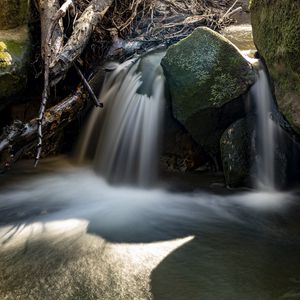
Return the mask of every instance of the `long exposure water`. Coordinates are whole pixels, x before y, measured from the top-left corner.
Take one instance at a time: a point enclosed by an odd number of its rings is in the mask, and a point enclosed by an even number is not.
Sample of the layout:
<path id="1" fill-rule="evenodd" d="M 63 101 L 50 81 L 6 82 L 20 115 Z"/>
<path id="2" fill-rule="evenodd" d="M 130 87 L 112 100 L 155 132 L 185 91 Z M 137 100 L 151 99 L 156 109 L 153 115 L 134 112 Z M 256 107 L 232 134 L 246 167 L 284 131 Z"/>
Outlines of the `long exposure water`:
<path id="1" fill-rule="evenodd" d="M 297 194 L 270 192 L 250 192 L 222 195 L 197 191 L 186 193 L 169 192 L 163 188 L 150 189 L 111 186 L 89 167 L 57 167 L 63 163 L 59 160 L 55 162 L 43 162 L 45 170 L 41 169 L 36 175 L 24 171 L 23 178 L 8 180 L 1 189 L 0 216 L 0 299 L 176 299 L 297 299 L 300 294 L 300 268 L 299 207 Z"/>
<path id="2" fill-rule="evenodd" d="M 204 192 L 196 189 L 186 192 L 172 192 L 161 179 L 154 188 L 145 188 L 138 184 L 143 176 L 152 178 L 149 162 L 153 163 L 152 154 L 142 149 L 131 151 L 137 141 L 135 134 L 139 135 L 134 119 L 142 126 L 143 135 L 157 127 L 144 123 L 140 119 L 149 118 L 149 122 L 160 122 L 151 113 L 149 101 L 155 101 L 153 111 L 157 112 L 162 95 L 163 80 L 155 68 L 147 92 L 142 84 L 144 71 L 139 75 L 139 65 L 117 66 L 114 73 L 107 77 L 102 96 L 105 102 L 110 102 L 109 92 L 113 95 L 111 104 L 107 104 L 107 112 L 93 113 L 86 131 L 86 139 L 80 142 L 81 158 L 88 156 L 94 158 L 92 163 L 79 166 L 63 158 L 42 161 L 38 170 L 29 168 L 26 162 L 20 162 L 15 170 L 3 177 L 0 189 L 0 299 L 134 299 L 211 300 L 222 299 L 267 300 L 300 298 L 300 229 L 298 193 L 278 192 L 272 189 L 229 193 L 225 188 L 222 194 Z M 98 129 L 102 122 L 111 122 L 111 117 L 121 117 L 112 113 L 112 108 L 118 101 L 138 112 L 146 108 L 146 112 L 128 115 L 124 110 L 126 123 L 113 124 L 107 129 L 111 136 Z M 120 185 L 111 184 L 111 175 L 116 172 L 124 174 L 117 181 Z M 127 162 L 132 160 L 131 153 L 137 159 L 139 167 L 135 166 L 128 171 Z M 132 176 L 137 184 L 130 186 L 123 176 Z M 141 163 L 149 158 L 144 170 L 148 175 L 139 173 Z M 108 166 L 108 173 L 101 168 L 113 157 L 112 166 Z M 159 133 L 151 132 L 150 138 L 157 139 Z M 101 156 L 110 152 L 111 156 L 102 161 Z M 150 156 L 139 156 L 141 150 Z M 123 135 L 117 126 L 124 126 Z M 115 165 L 120 163 L 118 157 L 122 157 L 120 168 Z M 139 144 L 143 143 L 143 137 L 139 137 Z M 122 145 L 114 144 L 122 140 Z M 267 174 L 269 165 L 265 164 Z M 122 91 L 124 97 L 117 92 Z"/>
<path id="3" fill-rule="evenodd" d="M 129 182 L 141 185 L 150 185 L 155 179 L 157 174 L 158 160 L 158 153 L 159 135 L 161 126 L 162 110 L 164 102 L 164 79 L 160 65 L 164 52 L 156 52 L 145 57 L 139 62 L 132 65 L 131 61 L 116 66 L 116 68 L 112 73 L 107 75 L 100 96 L 106 104 L 103 112 L 95 108 L 86 129 L 83 134 L 83 141 L 79 149 L 79 161 L 84 160 L 89 153 L 93 153 L 93 163 L 95 170 L 111 182 Z"/>
<path id="4" fill-rule="evenodd" d="M 275 159 L 276 127 L 271 117 L 272 111 L 273 111 L 274 101 L 266 72 L 262 67 L 260 67 L 256 83 L 252 87 L 250 92 L 252 95 L 256 105 L 257 123 L 256 129 L 257 137 L 257 152 L 258 156 L 256 161 L 257 183 L 258 188 L 269 189 L 275 189 L 275 176 L 274 171 Z"/>

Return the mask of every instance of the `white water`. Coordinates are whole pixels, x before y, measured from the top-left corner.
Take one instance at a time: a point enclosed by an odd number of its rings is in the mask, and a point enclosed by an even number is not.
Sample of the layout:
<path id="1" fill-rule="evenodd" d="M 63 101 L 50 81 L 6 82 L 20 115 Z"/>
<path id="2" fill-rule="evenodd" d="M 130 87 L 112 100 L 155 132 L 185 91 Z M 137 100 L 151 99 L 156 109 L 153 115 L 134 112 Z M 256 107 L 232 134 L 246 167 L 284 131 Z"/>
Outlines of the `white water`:
<path id="1" fill-rule="evenodd" d="M 273 191 L 261 191 L 222 196 L 204 192 L 184 193 L 172 193 L 162 189 L 145 189 L 110 185 L 89 167 L 59 169 L 56 164 L 51 166 L 46 163 L 46 174 L 30 178 L 30 172 L 23 168 L 23 181 L 15 178 L 2 188 L 0 196 L 0 248 L 0 264 L 2 272 L 0 284 L 0 299 L 15 299 L 20 295 L 36 295 L 28 298 L 47 299 L 49 295 L 62 299 L 78 298 L 105 299 L 224 299 L 286 299 L 299 297 L 299 238 L 288 228 L 282 228 L 278 221 L 282 220 L 285 225 L 289 215 L 289 209 L 297 207 L 297 199 L 290 194 Z M 155 169 L 155 158 L 151 152 L 157 150 L 160 108 L 163 97 L 163 80 L 152 71 L 152 79 L 141 85 L 142 76 L 135 71 L 141 66 L 136 65 L 130 68 L 130 63 L 121 65 L 106 79 L 101 96 L 105 103 L 105 111 L 94 110 L 80 148 L 80 156 L 82 160 L 90 153 L 96 164 L 95 169 L 113 180 L 123 181 L 128 176 L 140 183 L 144 183 L 152 177 L 150 171 Z M 260 124 L 263 138 L 268 139 L 268 123 L 271 107 L 269 103 L 258 103 Z M 263 73 L 253 91 L 258 102 L 270 98 L 266 91 L 266 79 Z M 268 186 L 272 185 L 272 160 L 261 165 L 260 178 Z M 268 157 L 268 148 L 274 140 L 270 140 L 262 152 L 262 160 Z M 121 178 L 111 178 L 113 174 L 121 174 Z M 296 247 L 292 252 L 286 245 Z"/>
<path id="2" fill-rule="evenodd" d="M 139 63 L 126 62 L 120 65 L 116 65 L 116 69 L 111 74 L 107 74 L 100 97 L 103 101 L 105 106 L 105 110 L 94 109 L 86 130 L 84 133 L 84 138 L 80 148 L 79 160 L 82 161 L 87 156 L 89 151 L 92 152 L 94 168 L 99 173 L 111 182 L 125 183 L 134 183 L 140 185 L 147 185 L 151 184 L 156 176 L 157 170 L 159 136 L 161 124 L 161 112 L 164 101 L 164 80 L 159 63 L 164 53 L 155 53 L 144 58 Z"/>
<path id="3" fill-rule="evenodd" d="M 256 127 L 257 141 L 256 145 L 257 151 L 256 165 L 257 177 L 256 183 L 258 188 L 275 190 L 275 175 L 274 168 L 275 160 L 274 162 L 275 154 L 275 140 L 276 126 L 271 118 L 272 108 L 274 101 L 266 72 L 262 68 L 258 70 L 258 77 L 256 82 L 251 89 L 251 94 L 256 106 L 257 122 Z"/>
<path id="4" fill-rule="evenodd" d="M 141 241 L 167 239 L 189 235 L 195 232 L 199 233 L 212 230 L 232 224 L 254 230 L 269 232 L 271 234 L 278 234 L 274 230 L 275 223 L 264 217 L 269 213 L 283 215 L 294 202 L 293 196 L 287 193 L 261 191 L 249 193 L 241 193 L 234 195 L 217 195 L 204 192 L 186 193 L 172 193 L 162 189 L 147 189 L 128 187 L 116 187 L 109 184 L 102 178 L 97 176 L 90 168 L 73 168 L 68 170 L 58 171 L 53 174 L 46 174 L 39 178 L 19 182 L 2 191 L 0 198 L 0 212 L 4 212 L 1 223 L 15 214 L 15 221 L 28 216 L 25 223 L 72 219 L 88 220 L 91 230 L 110 240 Z M 23 215 L 18 215 L 21 210 Z M 40 213 L 46 211 L 45 215 Z"/>

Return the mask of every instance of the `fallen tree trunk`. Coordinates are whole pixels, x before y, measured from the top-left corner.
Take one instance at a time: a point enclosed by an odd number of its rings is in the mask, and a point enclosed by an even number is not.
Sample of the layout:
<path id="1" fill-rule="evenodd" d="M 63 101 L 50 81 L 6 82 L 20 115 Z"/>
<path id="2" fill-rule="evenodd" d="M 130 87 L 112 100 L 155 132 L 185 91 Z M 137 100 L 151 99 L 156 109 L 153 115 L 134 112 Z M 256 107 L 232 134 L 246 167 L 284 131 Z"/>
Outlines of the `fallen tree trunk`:
<path id="1" fill-rule="evenodd" d="M 36 118 L 25 124 L 19 121 L 15 121 L 11 126 L 5 128 L 4 132 L 0 138 L 0 171 L 2 172 L 10 168 L 15 161 L 26 152 L 36 146 L 37 142 L 37 137 L 38 119 Z M 88 98 L 81 85 L 77 89 L 75 93 L 66 98 L 61 102 L 46 111 L 42 127 L 44 135 L 44 138 L 49 138 L 77 118 L 80 112 L 86 107 Z"/>

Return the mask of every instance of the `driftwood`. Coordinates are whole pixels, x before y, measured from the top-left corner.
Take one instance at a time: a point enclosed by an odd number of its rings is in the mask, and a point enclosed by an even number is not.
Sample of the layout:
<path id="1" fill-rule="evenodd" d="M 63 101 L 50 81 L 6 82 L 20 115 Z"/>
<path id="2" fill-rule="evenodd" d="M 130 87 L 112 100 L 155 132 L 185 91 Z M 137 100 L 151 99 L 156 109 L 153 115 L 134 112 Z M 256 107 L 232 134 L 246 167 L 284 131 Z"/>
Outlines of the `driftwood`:
<path id="1" fill-rule="evenodd" d="M 25 124 L 19 121 L 15 121 L 11 126 L 5 128 L 4 132 L 0 137 L 0 171 L 2 172 L 10 168 L 13 163 L 29 150 L 36 146 L 36 134 L 38 127 L 38 119 L 34 119 Z M 46 111 L 42 127 L 44 138 L 48 138 L 55 134 L 77 118 L 80 112 L 86 107 L 88 98 L 81 85 L 73 95 L 66 98 L 61 102 Z"/>
<path id="2" fill-rule="evenodd" d="M 45 53 L 46 49 L 45 48 L 48 44 L 47 38 L 50 26 L 53 24 L 53 19 L 56 13 L 60 9 L 60 5 L 58 0 L 40 0 L 39 3 L 40 16 L 41 26 L 41 53 L 44 60 L 46 55 Z M 55 59 L 54 58 L 61 50 L 63 46 L 63 27 L 62 20 L 58 21 L 53 28 L 51 38 L 51 59 Z"/>

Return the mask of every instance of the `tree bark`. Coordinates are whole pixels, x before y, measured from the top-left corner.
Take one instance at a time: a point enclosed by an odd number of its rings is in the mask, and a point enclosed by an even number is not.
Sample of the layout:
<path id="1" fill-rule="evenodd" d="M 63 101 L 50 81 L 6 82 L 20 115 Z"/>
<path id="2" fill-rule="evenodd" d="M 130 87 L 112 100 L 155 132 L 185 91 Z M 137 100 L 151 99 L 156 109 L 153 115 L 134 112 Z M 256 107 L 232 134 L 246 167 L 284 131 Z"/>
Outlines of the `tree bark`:
<path id="1" fill-rule="evenodd" d="M 88 6 L 74 25 L 74 30 L 71 36 L 63 48 L 52 62 L 50 66 L 50 71 L 51 85 L 55 85 L 63 78 L 67 71 L 81 54 L 85 48 L 95 27 L 101 20 L 109 8 L 113 1 L 114 0 L 92 0 L 91 4 Z"/>
<path id="2" fill-rule="evenodd" d="M 49 28 L 50 28 L 54 17 L 57 12 L 60 8 L 59 0 L 39 0 L 40 17 L 41 23 L 41 46 L 42 56 L 45 60 L 45 50 Z M 61 19 L 54 26 L 51 38 L 51 52 L 50 61 L 53 61 L 54 59 L 63 48 L 63 24 Z"/>

